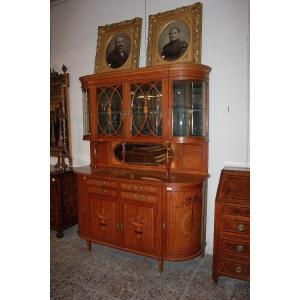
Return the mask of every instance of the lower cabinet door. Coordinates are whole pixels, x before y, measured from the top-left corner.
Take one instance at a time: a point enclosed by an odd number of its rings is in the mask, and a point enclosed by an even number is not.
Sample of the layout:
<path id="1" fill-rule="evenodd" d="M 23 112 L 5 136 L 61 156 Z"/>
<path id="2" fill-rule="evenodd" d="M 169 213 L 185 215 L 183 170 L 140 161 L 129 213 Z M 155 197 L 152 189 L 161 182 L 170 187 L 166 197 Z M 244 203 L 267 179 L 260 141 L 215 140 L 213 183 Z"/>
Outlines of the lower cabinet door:
<path id="1" fill-rule="evenodd" d="M 134 250 L 146 252 L 152 255 L 155 251 L 155 222 L 156 208 L 154 207 L 145 206 L 128 203 L 124 203 L 124 243 L 126 248 L 129 248 Z"/>
<path id="2" fill-rule="evenodd" d="M 116 230 L 117 226 L 116 209 L 116 201 L 112 200 L 104 199 L 98 196 L 91 195 L 89 196 L 90 206 L 90 218 L 91 224 L 90 222 L 91 227 L 90 228 L 92 237 L 97 240 L 114 244 L 116 244 L 117 240 L 116 238 L 117 236 Z"/>
<path id="3" fill-rule="evenodd" d="M 194 255 L 201 247 L 202 219 L 202 195 L 200 189 L 196 189 L 188 191 L 167 192 L 166 227 L 166 235 L 165 254 L 170 257 Z"/>

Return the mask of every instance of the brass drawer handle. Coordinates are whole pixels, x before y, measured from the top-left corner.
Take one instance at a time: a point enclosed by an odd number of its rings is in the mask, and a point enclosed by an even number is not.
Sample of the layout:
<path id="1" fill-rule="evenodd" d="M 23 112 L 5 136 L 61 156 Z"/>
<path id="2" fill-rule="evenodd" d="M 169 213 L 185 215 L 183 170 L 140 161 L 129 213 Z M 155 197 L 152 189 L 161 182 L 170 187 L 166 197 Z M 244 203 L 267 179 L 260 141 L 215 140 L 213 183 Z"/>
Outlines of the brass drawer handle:
<path id="1" fill-rule="evenodd" d="M 244 224 L 238 224 L 236 228 L 238 231 L 243 232 L 244 232 L 246 228 Z"/>
<path id="2" fill-rule="evenodd" d="M 98 191 L 102 193 L 105 193 L 107 191 L 105 189 L 101 188 L 99 188 Z"/>
<path id="3" fill-rule="evenodd" d="M 242 271 L 242 267 L 241 266 L 237 266 L 235 269 L 236 274 L 237 273 L 241 273 Z"/>
<path id="4" fill-rule="evenodd" d="M 242 245 L 236 245 L 235 250 L 238 252 L 244 252 L 245 251 L 245 247 Z"/>

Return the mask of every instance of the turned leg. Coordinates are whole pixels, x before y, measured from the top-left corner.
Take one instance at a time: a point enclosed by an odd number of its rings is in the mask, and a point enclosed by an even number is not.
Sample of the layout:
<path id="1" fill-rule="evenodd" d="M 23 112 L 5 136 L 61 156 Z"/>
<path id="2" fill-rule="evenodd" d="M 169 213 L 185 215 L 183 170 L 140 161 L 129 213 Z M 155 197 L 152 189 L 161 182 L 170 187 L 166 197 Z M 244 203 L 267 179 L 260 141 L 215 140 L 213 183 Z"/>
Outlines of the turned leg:
<path id="1" fill-rule="evenodd" d="M 63 236 L 63 231 L 61 230 L 59 231 L 57 231 L 56 236 L 58 238 L 62 238 Z"/>
<path id="2" fill-rule="evenodd" d="M 90 251 L 91 251 L 91 241 L 86 240 L 87 250 Z"/>
<path id="3" fill-rule="evenodd" d="M 158 269 L 161 274 L 163 271 L 163 259 L 158 259 Z"/>

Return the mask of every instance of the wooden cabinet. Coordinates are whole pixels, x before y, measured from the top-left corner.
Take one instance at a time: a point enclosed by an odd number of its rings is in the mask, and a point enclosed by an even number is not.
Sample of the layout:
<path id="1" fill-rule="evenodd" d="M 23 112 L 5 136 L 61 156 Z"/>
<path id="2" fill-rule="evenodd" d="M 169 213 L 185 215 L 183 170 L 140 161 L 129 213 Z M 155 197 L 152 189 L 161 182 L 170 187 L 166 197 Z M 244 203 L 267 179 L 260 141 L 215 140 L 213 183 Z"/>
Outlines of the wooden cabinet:
<path id="1" fill-rule="evenodd" d="M 90 249 L 92 241 L 113 247 L 156 258 L 159 263 L 159 269 L 162 270 L 164 259 L 173 260 L 186 260 L 205 253 L 206 211 L 206 185 L 208 176 L 208 88 L 210 67 L 196 64 L 171 64 L 131 70 L 127 70 L 88 75 L 80 78 L 83 92 L 84 139 L 90 141 L 90 151 L 91 162 L 90 166 L 76 169 L 78 185 L 79 221 L 78 233 L 86 241 Z"/>
<path id="2" fill-rule="evenodd" d="M 170 178 L 167 174 L 159 172 L 151 174 L 154 182 L 149 183 L 150 179 L 144 179 L 147 172 L 137 172 L 133 171 L 129 173 L 125 170 L 119 169 L 117 174 L 112 168 L 93 169 L 89 167 L 76 168 L 78 184 L 79 205 L 78 224 L 78 234 L 87 241 L 89 249 L 91 242 L 95 242 L 156 258 L 159 263 L 160 270 L 162 270 L 162 263 L 164 259 L 171 260 L 183 260 L 190 259 L 204 253 L 205 247 L 206 210 L 205 187 L 205 176 L 189 175 L 183 178 L 180 174 L 174 175 Z M 183 182 L 189 178 L 189 183 Z"/>
<path id="3" fill-rule="evenodd" d="M 72 170 L 70 170 L 63 172 L 59 172 L 55 171 L 54 167 L 51 167 L 50 174 L 50 229 L 57 231 L 56 237 L 63 237 L 63 230 L 77 223 L 77 202 L 76 183 L 75 176 Z"/>
<path id="4" fill-rule="evenodd" d="M 222 170 L 216 198 L 215 215 L 214 245 L 213 268 L 213 278 L 216 282 L 219 276 L 228 276 L 249 281 L 250 275 L 250 173 L 249 169 L 227 168 Z"/>

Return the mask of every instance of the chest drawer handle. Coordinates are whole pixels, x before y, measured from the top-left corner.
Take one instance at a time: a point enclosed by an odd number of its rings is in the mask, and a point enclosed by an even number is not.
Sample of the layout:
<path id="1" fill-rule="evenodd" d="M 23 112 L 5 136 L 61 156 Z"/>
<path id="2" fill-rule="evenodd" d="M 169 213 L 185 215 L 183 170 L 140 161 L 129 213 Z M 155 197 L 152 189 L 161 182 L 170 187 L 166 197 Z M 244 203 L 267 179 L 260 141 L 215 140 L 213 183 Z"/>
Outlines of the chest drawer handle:
<path id="1" fill-rule="evenodd" d="M 102 193 L 105 193 L 107 191 L 105 189 L 99 188 L 98 191 Z"/>
<path id="2" fill-rule="evenodd" d="M 235 250 L 238 252 L 244 252 L 245 251 L 245 247 L 242 245 L 236 245 Z"/>
<path id="3" fill-rule="evenodd" d="M 235 269 L 236 274 L 237 273 L 241 273 L 242 271 L 242 267 L 241 266 L 237 266 Z"/>
<path id="4" fill-rule="evenodd" d="M 51 181 L 54 182 L 56 181 L 55 178 L 52 178 Z"/>
<path id="5" fill-rule="evenodd" d="M 238 224 L 236 228 L 239 232 L 244 232 L 246 228 L 244 224 Z"/>

